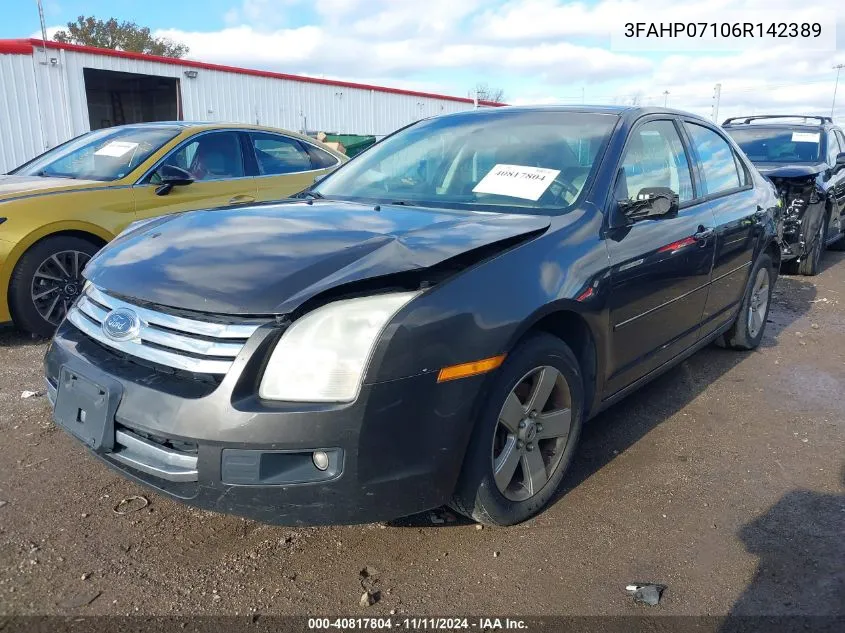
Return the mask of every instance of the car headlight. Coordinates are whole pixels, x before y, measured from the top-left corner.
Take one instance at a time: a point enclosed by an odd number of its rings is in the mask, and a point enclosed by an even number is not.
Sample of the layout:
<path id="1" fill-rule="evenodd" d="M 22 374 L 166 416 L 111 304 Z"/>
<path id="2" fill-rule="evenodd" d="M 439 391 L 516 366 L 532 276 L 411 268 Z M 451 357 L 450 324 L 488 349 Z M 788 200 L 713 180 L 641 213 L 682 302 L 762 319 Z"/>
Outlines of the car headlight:
<path id="1" fill-rule="evenodd" d="M 321 307 L 295 321 L 284 333 L 272 353 L 259 387 L 259 395 L 262 399 L 308 402 L 351 402 L 357 397 L 369 360 L 378 337 L 395 314 L 416 296 L 419 292 L 401 292 L 336 301 Z"/>

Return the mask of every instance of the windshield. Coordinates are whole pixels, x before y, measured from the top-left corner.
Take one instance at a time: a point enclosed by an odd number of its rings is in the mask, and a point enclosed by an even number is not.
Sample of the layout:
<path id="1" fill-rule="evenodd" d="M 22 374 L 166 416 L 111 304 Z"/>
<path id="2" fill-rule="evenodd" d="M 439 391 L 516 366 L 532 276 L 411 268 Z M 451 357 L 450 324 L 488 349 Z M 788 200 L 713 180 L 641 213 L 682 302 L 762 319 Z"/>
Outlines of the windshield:
<path id="1" fill-rule="evenodd" d="M 755 163 L 814 163 L 819 162 L 821 133 L 818 129 L 806 128 L 754 128 L 730 129 L 726 130 L 733 138 L 751 161 Z"/>
<path id="2" fill-rule="evenodd" d="M 535 212 L 539 210 L 560 210 L 571 206 L 580 195 L 618 119 L 617 115 L 571 112 L 510 111 L 443 117 L 422 121 L 389 137 L 354 159 L 314 187 L 313 191 L 322 196 L 344 199 L 459 208 Z"/>
<path id="3" fill-rule="evenodd" d="M 10 172 L 15 175 L 53 177 L 105 181 L 117 180 L 124 177 L 180 132 L 180 128 L 170 127 L 134 127 L 108 128 L 88 133 L 43 154 L 32 161 Z"/>

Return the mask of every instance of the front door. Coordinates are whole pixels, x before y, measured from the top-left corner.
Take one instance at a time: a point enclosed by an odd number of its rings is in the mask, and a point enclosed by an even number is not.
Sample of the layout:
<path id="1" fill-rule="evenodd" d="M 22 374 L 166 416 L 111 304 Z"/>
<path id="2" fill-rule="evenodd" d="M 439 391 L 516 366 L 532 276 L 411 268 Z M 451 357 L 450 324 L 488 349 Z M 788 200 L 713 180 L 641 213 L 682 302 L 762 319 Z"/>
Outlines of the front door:
<path id="1" fill-rule="evenodd" d="M 829 158 L 829 164 L 831 164 L 831 175 L 830 194 L 832 207 L 831 212 L 831 225 L 829 229 L 829 239 L 835 238 L 835 231 L 841 231 L 845 230 L 845 168 L 836 166 L 836 157 L 838 154 Z M 834 136 L 837 142 L 836 149 L 839 153 L 845 152 L 845 135 L 838 129 L 831 129 L 827 132 L 829 136 Z"/>
<path id="2" fill-rule="evenodd" d="M 705 205 L 698 203 L 688 154 L 674 120 L 666 118 L 656 118 L 637 124 L 628 140 L 614 190 L 614 200 L 635 199 L 642 188 L 667 187 L 678 195 L 679 207 L 677 213 L 652 219 L 639 220 L 627 226 L 610 230 L 607 241 L 611 265 L 610 317 L 612 332 L 612 351 L 605 395 L 610 396 L 671 359 L 697 341 L 711 273 L 714 249 L 713 229 L 714 219 L 712 211 Z"/>
<path id="3" fill-rule="evenodd" d="M 191 184 L 174 187 L 163 195 L 159 195 L 156 172 L 151 174 L 134 187 L 136 217 L 140 219 L 176 212 L 230 205 L 246 204 L 256 200 L 256 179 L 246 173 L 243 148 L 237 131 L 216 131 L 199 134 L 185 142 L 166 157 L 162 163 L 172 165 L 188 171 L 195 180 Z"/>

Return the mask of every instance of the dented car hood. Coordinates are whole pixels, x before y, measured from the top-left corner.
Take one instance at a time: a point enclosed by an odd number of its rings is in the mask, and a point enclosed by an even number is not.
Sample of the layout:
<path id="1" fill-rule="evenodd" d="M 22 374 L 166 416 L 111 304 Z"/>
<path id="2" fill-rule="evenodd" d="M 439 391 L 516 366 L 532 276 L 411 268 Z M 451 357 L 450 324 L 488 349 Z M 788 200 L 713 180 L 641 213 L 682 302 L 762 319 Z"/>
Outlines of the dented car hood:
<path id="1" fill-rule="evenodd" d="M 226 314 L 257 315 L 289 313 L 306 300 L 322 292 L 352 282 L 429 267 L 478 248 L 546 229 L 551 222 L 547 216 L 456 211 L 414 207 L 382 205 L 379 210 L 370 205 L 319 199 L 311 204 L 299 201 L 189 212 L 163 217 L 122 236 L 101 251 L 86 267 L 84 274 L 89 281 L 108 292 L 139 301 L 188 310 Z"/>
<path id="2" fill-rule="evenodd" d="M 823 172 L 828 168 L 827 164 L 822 162 L 817 164 L 807 163 L 783 164 L 785 163 L 754 163 L 760 173 L 765 176 L 771 178 L 806 178 Z"/>

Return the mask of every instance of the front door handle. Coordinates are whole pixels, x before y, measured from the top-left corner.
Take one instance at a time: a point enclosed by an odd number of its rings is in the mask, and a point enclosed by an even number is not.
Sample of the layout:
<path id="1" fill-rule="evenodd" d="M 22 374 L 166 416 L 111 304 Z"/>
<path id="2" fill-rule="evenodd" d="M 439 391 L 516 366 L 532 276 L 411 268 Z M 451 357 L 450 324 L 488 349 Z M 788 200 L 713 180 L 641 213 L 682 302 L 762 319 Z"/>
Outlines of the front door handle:
<path id="1" fill-rule="evenodd" d="M 711 227 L 699 226 L 698 231 L 692 237 L 698 242 L 699 246 L 705 246 L 708 239 L 712 237 L 715 233 L 715 230 Z"/>
<path id="2" fill-rule="evenodd" d="M 256 197 L 251 195 L 242 194 L 234 196 L 229 200 L 228 204 L 241 204 L 255 202 Z"/>

